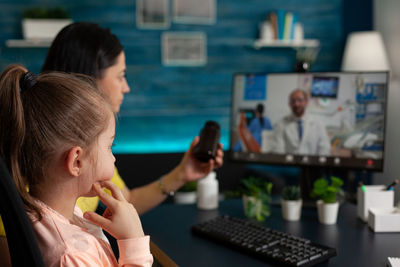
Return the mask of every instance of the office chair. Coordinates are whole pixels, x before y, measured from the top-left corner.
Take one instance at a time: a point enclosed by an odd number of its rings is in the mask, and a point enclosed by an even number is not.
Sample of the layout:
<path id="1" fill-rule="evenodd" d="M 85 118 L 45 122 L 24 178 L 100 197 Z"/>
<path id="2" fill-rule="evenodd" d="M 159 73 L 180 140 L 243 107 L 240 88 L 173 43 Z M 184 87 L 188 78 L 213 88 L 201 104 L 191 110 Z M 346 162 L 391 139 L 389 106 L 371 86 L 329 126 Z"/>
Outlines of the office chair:
<path id="1" fill-rule="evenodd" d="M 35 266 L 33 267 L 45 266 L 42 257 L 31 223 L 28 217 L 22 200 L 4 162 L 0 156 L 0 212 L 7 236 L 7 240 L 12 264 L 14 266 Z"/>

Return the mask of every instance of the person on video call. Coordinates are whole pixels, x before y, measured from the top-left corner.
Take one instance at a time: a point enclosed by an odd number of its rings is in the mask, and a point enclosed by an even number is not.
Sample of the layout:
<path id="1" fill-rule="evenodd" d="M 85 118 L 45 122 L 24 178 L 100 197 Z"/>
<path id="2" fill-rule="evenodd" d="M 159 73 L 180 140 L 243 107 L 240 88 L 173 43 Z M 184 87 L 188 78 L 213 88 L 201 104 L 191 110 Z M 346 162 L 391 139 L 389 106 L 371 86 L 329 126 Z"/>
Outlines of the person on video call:
<path id="1" fill-rule="evenodd" d="M 262 131 L 265 130 L 271 130 L 273 129 L 270 121 L 267 117 L 263 116 L 264 109 L 264 105 L 260 102 L 256 107 L 255 112 L 255 116 L 256 117 L 251 120 L 249 125 L 249 129 L 255 139 L 259 145 L 261 145 L 262 135 Z"/>
<path id="2" fill-rule="evenodd" d="M 261 147 L 262 137 L 262 130 L 272 130 L 273 128 L 269 118 L 263 116 L 264 110 L 264 106 L 262 103 L 258 103 L 254 111 L 255 117 L 251 119 L 249 124 L 247 127 L 246 120 L 244 112 L 240 114 L 240 120 L 239 129 L 247 128 L 256 143 L 257 143 L 258 147 Z M 243 149 L 242 141 L 237 142 L 232 149 L 235 151 L 242 151 Z M 251 145 L 245 143 L 246 151 L 257 152 L 251 150 Z"/>
<path id="3" fill-rule="evenodd" d="M 331 145 L 327 132 L 324 125 L 316 119 L 306 114 L 306 110 L 308 103 L 308 94 L 304 91 L 300 89 L 295 89 L 289 96 L 289 104 L 292 114 L 286 116 L 276 124 L 274 131 L 274 147 L 273 151 L 276 153 L 289 153 L 305 155 L 330 155 Z"/>

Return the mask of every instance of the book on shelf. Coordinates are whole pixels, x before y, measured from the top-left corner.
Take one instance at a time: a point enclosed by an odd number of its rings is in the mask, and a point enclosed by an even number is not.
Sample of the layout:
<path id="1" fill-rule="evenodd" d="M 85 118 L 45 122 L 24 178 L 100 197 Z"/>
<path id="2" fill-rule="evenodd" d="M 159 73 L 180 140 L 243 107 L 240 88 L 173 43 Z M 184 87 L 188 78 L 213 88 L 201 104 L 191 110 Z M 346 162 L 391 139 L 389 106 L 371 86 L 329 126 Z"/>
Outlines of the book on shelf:
<path id="1" fill-rule="evenodd" d="M 269 15 L 269 20 L 272 28 L 273 36 L 275 40 L 278 39 L 277 26 L 277 14 L 275 12 L 271 12 Z"/>
<path id="2" fill-rule="evenodd" d="M 297 22 L 298 24 L 297 14 L 293 12 L 290 12 L 280 9 L 269 12 L 268 19 L 272 29 L 273 35 L 274 40 L 285 40 L 287 41 L 296 39 L 296 32 L 295 30 Z"/>
<path id="3" fill-rule="evenodd" d="M 285 13 L 287 13 L 283 10 L 278 10 L 276 11 L 277 15 L 277 26 L 278 38 L 279 40 L 283 40 L 284 36 L 285 18 Z"/>

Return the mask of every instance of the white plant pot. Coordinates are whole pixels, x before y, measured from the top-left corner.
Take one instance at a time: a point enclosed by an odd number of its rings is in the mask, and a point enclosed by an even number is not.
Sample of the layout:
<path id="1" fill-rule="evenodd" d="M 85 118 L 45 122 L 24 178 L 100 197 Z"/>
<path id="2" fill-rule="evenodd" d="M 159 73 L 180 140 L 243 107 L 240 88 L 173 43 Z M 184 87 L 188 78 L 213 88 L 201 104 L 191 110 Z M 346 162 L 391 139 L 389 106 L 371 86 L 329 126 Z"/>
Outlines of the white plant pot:
<path id="1" fill-rule="evenodd" d="M 175 192 L 174 197 L 174 203 L 179 204 L 191 204 L 196 203 L 197 197 L 196 191 L 192 191 L 194 192 Z"/>
<path id="2" fill-rule="evenodd" d="M 282 213 L 283 219 L 289 221 L 297 221 L 300 219 L 301 215 L 302 204 L 302 200 L 287 200 L 281 199 Z"/>
<path id="3" fill-rule="evenodd" d="M 53 40 L 60 30 L 64 27 L 72 23 L 72 20 L 68 19 L 22 19 L 22 30 L 24 39 L 34 39 Z"/>
<path id="4" fill-rule="evenodd" d="M 317 203 L 318 218 L 320 223 L 329 225 L 332 224 L 336 224 L 337 220 L 339 206 L 339 202 L 331 203 L 325 203 L 321 200 L 318 200 Z"/>

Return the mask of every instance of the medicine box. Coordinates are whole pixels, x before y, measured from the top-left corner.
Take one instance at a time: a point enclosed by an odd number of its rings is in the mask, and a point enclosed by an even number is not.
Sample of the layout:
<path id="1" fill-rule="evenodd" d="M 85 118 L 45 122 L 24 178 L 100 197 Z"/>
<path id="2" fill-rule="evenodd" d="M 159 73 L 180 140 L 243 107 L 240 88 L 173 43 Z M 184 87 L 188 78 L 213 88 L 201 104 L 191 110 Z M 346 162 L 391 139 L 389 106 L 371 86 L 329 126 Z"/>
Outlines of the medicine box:
<path id="1" fill-rule="evenodd" d="M 368 220 L 368 211 L 370 208 L 389 209 L 393 208 L 394 204 L 394 190 L 386 190 L 386 186 L 382 185 L 371 185 L 369 186 L 363 186 L 364 192 L 359 186 L 357 193 L 357 211 L 358 217 L 362 219 L 366 223 Z"/>
<path id="2" fill-rule="evenodd" d="M 380 208 L 373 208 L 369 209 L 368 224 L 371 229 L 375 232 L 400 232 L 400 209 L 393 207 L 391 208 L 382 209 Z"/>

